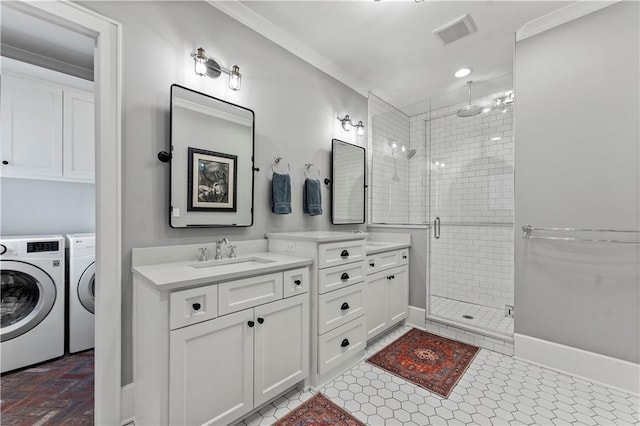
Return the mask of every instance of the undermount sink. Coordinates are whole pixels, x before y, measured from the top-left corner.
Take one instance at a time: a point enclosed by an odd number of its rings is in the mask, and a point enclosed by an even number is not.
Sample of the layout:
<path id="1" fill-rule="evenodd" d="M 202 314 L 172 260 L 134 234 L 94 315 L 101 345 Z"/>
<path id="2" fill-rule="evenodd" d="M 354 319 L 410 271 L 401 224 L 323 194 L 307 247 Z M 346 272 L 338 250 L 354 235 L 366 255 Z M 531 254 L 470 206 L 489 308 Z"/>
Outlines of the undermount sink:
<path id="1" fill-rule="evenodd" d="M 244 257 L 240 258 L 232 258 L 216 260 L 204 261 L 188 265 L 194 268 L 216 268 L 224 266 L 232 266 L 239 267 L 256 266 L 265 264 L 275 262 L 275 260 L 258 257 Z"/>

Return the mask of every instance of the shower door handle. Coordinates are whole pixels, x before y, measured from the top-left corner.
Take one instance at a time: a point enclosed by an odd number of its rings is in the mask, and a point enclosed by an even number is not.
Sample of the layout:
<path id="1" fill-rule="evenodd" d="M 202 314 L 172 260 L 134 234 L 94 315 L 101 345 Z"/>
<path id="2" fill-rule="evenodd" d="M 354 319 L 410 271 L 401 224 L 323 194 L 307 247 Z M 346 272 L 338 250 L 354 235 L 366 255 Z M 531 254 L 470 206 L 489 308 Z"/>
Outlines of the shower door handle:
<path id="1" fill-rule="evenodd" d="M 434 237 L 435 239 L 439 239 L 440 237 L 440 229 L 441 231 L 440 224 L 440 218 L 438 217 L 437 216 L 434 222 Z"/>

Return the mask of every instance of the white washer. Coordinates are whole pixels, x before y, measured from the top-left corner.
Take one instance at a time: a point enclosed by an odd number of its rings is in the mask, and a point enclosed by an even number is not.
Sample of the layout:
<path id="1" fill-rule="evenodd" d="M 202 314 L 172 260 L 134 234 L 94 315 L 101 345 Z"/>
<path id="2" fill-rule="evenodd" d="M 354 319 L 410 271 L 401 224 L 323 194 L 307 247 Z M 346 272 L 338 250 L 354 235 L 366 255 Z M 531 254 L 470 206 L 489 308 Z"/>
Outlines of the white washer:
<path id="1" fill-rule="evenodd" d="M 69 352 L 73 353 L 93 348 L 94 342 L 95 281 L 95 234 L 91 233 L 71 234 L 67 235 L 69 251 L 69 275 L 67 291 L 69 300 L 68 309 L 68 332 Z"/>
<path id="2" fill-rule="evenodd" d="M 60 235 L 0 237 L 0 272 L 1 276 L 0 335 L 0 364 L 2 373 L 41 362 L 64 355 L 64 310 L 65 306 L 64 251 L 65 239 Z"/>

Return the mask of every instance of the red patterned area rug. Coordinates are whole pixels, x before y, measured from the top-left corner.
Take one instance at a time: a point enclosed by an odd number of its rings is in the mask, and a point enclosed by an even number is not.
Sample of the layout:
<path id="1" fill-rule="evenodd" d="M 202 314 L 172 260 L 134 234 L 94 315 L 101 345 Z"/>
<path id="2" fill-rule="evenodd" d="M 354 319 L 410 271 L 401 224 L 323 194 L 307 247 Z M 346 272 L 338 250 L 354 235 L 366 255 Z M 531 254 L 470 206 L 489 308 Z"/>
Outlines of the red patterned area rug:
<path id="1" fill-rule="evenodd" d="M 366 426 L 345 410 L 332 402 L 321 393 L 317 393 L 299 406 L 276 422 L 273 426 L 312 426 L 321 425 L 344 426 Z"/>
<path id="2" fill-rule="evenodd" d="M 416 329 L 412 329 L 396 340 L 372 356 L 366 361 L 441 396 L 447 398 L 480 349 L 474 346 L 442 337 Z"/>

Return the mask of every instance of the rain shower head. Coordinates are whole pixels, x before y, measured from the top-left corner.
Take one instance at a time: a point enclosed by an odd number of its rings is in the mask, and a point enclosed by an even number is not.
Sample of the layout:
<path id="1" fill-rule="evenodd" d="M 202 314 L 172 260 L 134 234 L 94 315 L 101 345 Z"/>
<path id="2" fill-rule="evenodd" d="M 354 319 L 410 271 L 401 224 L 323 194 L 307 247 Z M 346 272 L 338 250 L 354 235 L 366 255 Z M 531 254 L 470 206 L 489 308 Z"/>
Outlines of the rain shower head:
<path id="1" fill-rule="evenodd" d="M 457 111 L 457 117 L 469 117 L 474 116 L 482 112 L 482 106 L 472 105 L 471 102 L 471 89 L 472 81 L 467 81 L 468 91 L 468 105 L 462 108 Z"/>

